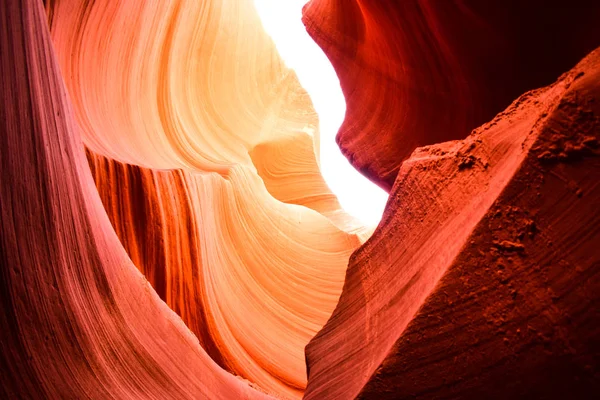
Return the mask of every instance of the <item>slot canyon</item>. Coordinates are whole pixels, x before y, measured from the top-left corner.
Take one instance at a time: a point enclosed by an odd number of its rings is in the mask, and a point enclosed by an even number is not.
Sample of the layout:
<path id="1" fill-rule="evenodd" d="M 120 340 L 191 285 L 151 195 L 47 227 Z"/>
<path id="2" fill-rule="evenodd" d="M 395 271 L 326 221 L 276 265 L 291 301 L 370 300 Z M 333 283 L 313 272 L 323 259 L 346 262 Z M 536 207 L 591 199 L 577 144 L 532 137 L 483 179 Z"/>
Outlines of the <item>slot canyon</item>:
<path id="1" fill-rule="evenodd" d="M 600 397 L 600 1 L 573 0 L 0 0 L 0 399 L 595 399 Z"/>

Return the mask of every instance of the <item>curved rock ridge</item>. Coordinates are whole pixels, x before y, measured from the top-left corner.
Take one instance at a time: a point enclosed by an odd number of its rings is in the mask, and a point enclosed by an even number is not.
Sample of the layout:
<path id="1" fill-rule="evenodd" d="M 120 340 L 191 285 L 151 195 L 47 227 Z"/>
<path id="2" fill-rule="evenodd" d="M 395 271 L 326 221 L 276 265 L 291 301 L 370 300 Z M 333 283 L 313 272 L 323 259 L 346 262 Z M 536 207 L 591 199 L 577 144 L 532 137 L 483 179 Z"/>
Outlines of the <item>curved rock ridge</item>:
<path id="1" fill-rule="evenodd" d="M 306 384 L 304 347 L 328 319 L 338 301 L 349 256 L 352 250 L 360 245 L 359 239 L 342 232 L 319 214 L 303 207 L 284 204 L 270 197 L 261 180 L 246 167 L 238 166 L 231 169 L 226 179 L 215 173 L 193 173 L 183 170 L 152 170 L 117 162 L 89 152 L 88 156 L 100 195 L 117 233 L 135 264 L 170 307 L 180 315 L 215 361 L 227 369 L 252 381 L 270 392 L 299 397 Z"/>
<path id="2" fill-rule="evenodd" d="M 158 169 L 180 168 L 205 172 L 215 171 L 225 176 L 234 165 L 244 165 L 255 171 L 254 164 L 274 162 L 257 158 L 255 147 L 275 142 L 295 143 L 287 149 L 286 159 L 280 158 L 276 176 L 263 167 L 258 171 L 268 185 L 269 192 L 281 201 L 313 207 L 319 213 L 324 209 L 312 200 L 318 198 L 330 199 L 325 212 L 337 226 L 365 238 L 373 227 L 364 228 L 360 222 L 343 211 L 320 175 L 317 156 L 319 149 L 319 121 L 307 92 L 302 88 L 294 72 L 285 66 L 269 36 L 263 30 L 252 0 L 208 2 L 189 1 L 152 3 L 143 1 L 90 3 L 71 0 L 49 3 L 53 40 L 86 146 L 95 153 L 129 164 Z"/>
<path id="3" fill-rule="evenodd" d="M 332 317 L 306 348 L 309 379 L 305 399 L 374 398 L 589 398 L 600 389 L 598 331 L 600 275 L 600 261 L 597 246 L 600 241 L 600 186 L 600 48 L 552 85 L 523 95 L 489 123 L 474 131 L 467 139 L 418 148 L 401 166 L 383 220 L 371 238 L 351 256 L 343 291 Z"/>
<path id="4" fill-rule="evenodd" d="M 247 152 L 262 139 L 308 129 L 316 131 L 317 116 L 309 105 L 302 108 L 308 115 L 297 116 L 298 101 L 311 102 L 291 71 L 276 60 L 277 54 L 268 36 L 262 31 L 251 1 L 231 1 L 125 2 L 111 1 L 88 3 L 72 0 L 56 2 L 52 14 L 52 35 L 68 89 L 72 97 L 85 145 L 95 152 L 128 163 L 155 168 L 187 167 L 220 172 L 234 164 L 251 165 Z"/>
<path id="5" fill-rule="evenodd" d="M 466 137 L 471 130 L 488 121 L 522 93 L 549 84 L 600 44 L 600 28 L 596 22 L 600 17 L 600 5 L 586 0 L 576 0 L 568 3 L 537 0 L 524 2 L 517 0 L 452 0 L 446 1 L 428 0 L 381 1 L 359 0 L 313 0 L 305 6 L 304 19 L 308 31 L 329 57 L 338 74 L 347 104 L 346 118 L 337 136 L 339 146 L 352 164 L 386 190 L 390 191 L 403 160 L 417 147 Z"/>
<path id="6" fill-rule="evenodd" d="M 222 398 L 262 399 L 268 397 L 217 366 L 200 346 L 197 340 L 180 319 L 161 301 L 145 279 L 132 264 L 114 232 L 94 185 L 53 50 L 42 2 L 6 0 L 0 8 L 0 133 L 0 325 L 0 398 Z"/>
<path id="7" fill-rule="evenodd" d="M 294 72 L 283 64 L 272 41 L 262 28 L 252 0 L 208 2 L 185 1 L 152 3 L 143 1 L 87 3 L 74 0 L 63 0 L 49 4 L 53 40 L 86 146 L 94 152 L 125 163 L 159 169 L 182 168 L 226 174 L 229 168 L 239 164 L 254 168 L 249 152 L 257 145 L 287 138 L 303 141 L 307 133 L 313 142 L 313 152 L 306 152 L 309 162 L 300 159 L 298 165 L 287 162 L 291 175 L 304 179 L 302 172 L 312 160 L 319 144 L 319 122 L 309 96 L 301 86 Z M 316 182 L 306 188 L 305 196 L 331 196 L 331 190 L 315 177 Z M 280 188 L 272 191 L 287 197 Z M 310 174 L 317 170 L 319 166 L 310 166 Z M 348 225 L 357 224 L 347 215 Z M 271 187 L 279 184 L 271 177 Z"/>
<path id="8" fill-rule="evenodd" d="M 63 0 L 49 5 L 52 37 L 73 104 L 98 190 L 115 230 L 133 261 L 163 299 L 187 324 L 213 359 L 224 368 L 251 381 L 270 393 L 298 398 L 307 384 L 304 347 L 324 324 L 337 304 L 350 254 L 373 232 L 343 211 L 320 174 L 316 153 L 319 144 L 318 119 L 309 97 L 292 70 L 284 66 L 271 39 L 264 32 L 252 0 L 159 2 L 131 1 L 86 2 Z"/>
<path id="9" fill-rule="evenodd" d="M 300 134 L 295 137 L 285 137 L 262 143 L 254 147 L 250 153 L 253 162 L 267 189 L 272 196 L 285 203 L 301 205 L 317 211 L 325 216 L 336 226 L 346 232 L 356 234 L 363 242 L 371 235 L 374 228 L 365 226 L 361 221 L 348 215 L 341 207 L 335 195 L 331 193 L 319 170 L 311 136 L 307 134 Z"/>

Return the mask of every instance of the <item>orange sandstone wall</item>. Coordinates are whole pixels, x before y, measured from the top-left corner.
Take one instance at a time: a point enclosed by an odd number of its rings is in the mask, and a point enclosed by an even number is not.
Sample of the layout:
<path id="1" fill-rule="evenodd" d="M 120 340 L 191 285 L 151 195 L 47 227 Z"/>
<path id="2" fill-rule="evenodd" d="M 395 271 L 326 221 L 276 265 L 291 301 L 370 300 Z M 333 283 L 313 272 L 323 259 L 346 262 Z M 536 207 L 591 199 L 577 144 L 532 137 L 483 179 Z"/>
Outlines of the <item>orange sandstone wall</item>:
<path id="1" fill-rule="evenodd" d="M 293 72 L 283 64 L 271 39 L 265 34 L 252 0 L 157 2 L 136 1 L 92 3 L 64 0 L 49 6 L 52 38 L 70 94 L 98 191 L 114 228 L 132 260 L 162 298 L 196 334 L 205 350 L 222 368 L 251 381 L 271 393 L 289 397 L 300 397 L 306 385 L 305 346 L 324 324 L 338 302 L 349 256 L 370 233 L 343 211 L 321 176 L 315 153 L 318 140 L 318 119 L 310 99 Z"/>

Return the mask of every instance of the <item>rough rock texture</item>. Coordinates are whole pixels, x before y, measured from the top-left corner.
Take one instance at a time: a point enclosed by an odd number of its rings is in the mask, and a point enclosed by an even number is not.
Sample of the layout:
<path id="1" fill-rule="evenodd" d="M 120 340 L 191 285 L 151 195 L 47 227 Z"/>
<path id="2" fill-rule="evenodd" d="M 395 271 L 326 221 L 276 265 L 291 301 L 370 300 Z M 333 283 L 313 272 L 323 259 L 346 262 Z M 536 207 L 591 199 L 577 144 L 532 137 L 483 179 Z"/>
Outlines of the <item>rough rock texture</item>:
<path id="1" fill-rule="evenodd" d="M 329 57 L 338 73 L 347 103 L 346 119 L 338 134 L 337 140 L 343 152 L 354 166 L 388 190 L 392 187 L 403 159 L 407 158 L 416 147 L 466 137 L 469 131 L 488 121 L 524 92 L 550 84 L 559 76 L 600 44 L 600 4 L 587 0 L 576 0 L 568 2 L 540 0 L 523 1 L 517 0 L 404 0 L 400 1 L 342 0 L 313 0 L 305 6 L 304 20 L 308 31 Z"/>
<path id="2" fill-rule="evenodd" d="M 306 399 L 373 398 L 591 398 L 600 388 L 599 362 L 600 272 L 600 208 L 600 50 L 594 52 L 552 86 L 525 94 L 489 123 L 474 131 L 467 139 L 420 148 L 402 164 L 381 224 L 368 242 L 352 255 L 339 304 L 327 324 L 306 348 L 309 378 Z"/>
<path id="3" fill-rule="evenodd" d="M 213 362 L 181 320 L 158 297 L 146 280 L 132 264 L 112 228 L 94 185 L 53 51 L 42 2 L 6 0 L 0 8 L 0 318 L 0 397 L 41 399 L 120 398 L 266 398 L 245 382 L 224 371 Z"/>

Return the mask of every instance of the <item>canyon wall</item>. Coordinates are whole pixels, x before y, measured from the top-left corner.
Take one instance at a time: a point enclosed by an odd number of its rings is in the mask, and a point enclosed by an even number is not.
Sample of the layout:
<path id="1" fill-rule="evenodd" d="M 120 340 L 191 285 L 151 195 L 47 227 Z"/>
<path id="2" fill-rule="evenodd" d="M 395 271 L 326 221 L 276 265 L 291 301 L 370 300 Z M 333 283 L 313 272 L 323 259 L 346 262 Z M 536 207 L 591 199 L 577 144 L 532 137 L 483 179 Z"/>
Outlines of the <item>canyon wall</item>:
<path id="1" fill-rule="evenodd" d="M 419 148 L 402 164 L 383 219 L 371 238 L 351 256 L 341 299 L 328 323 L 307 346 L 308 383 L 306 399 L 368 398 L 589 398 L 600 389 L 598 358 L 600 262 L 597 246 L 600 241 L 600 188 L 600 48 L 552 85 L 523 95 L 490 122 L 475 130 L 468 138 Z"/>
<path id="2" fill-rule="evenodd" d="M 336 141 L 351 164 L 391 194 L 379 226 L 367 226 L 343 209 L 322 175 L 320 119 L 312 99 L 265 30 L 253 0 L 191 1 L 148 1 L 6 0 L 0 7 L 0 314 L 0 398 L 394 399 L 399 398 L 589 398 L 600 391 L 599 347 L 600 235 L 600 48 L 600 6 L 577 0 L 565 4 L 536 0 L 530 2 L 313 0 L 304 5 L 303 23 L 337 71 L 348 108 Z"/>

